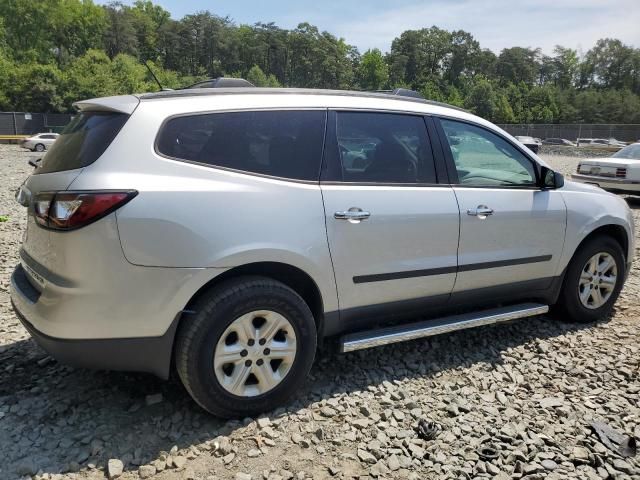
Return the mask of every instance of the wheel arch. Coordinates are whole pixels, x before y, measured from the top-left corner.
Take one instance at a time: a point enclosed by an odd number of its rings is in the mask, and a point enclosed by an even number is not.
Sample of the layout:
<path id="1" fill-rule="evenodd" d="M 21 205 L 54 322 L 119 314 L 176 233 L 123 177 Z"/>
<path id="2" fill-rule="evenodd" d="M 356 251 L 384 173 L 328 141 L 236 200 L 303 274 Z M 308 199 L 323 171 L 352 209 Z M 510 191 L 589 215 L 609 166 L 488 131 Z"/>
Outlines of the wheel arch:
<path id="1" fill-rule="evenodd" d="M 563 253 L 565 259 L 562 267 L 558 274 L 558 280 L 554 289 L 555 302 L 557 300 L 565 283 L 567 270 L 572 261 L 583 246 L 593 239 L 602 236 L 607 236 L 615 240 L 622 248 L 625 262 L 628 262 L 630 243 L 629 233 L 624 225 L 616 223 L 603 223 L 594 228 L 581 238 L 579 242 L 570 250 Z"/>
<path id="2" fill-rule="evenodd" d="M 593 230 L 584 237 L 578 245 L 574 252 L 574 254 L 587 242 L 598 236 L 609 236 L 618 242 L 622 249 L 625 261 L 627 261 L 629 245 L 629 239 L 627 231 L 622 225 L 614 224 L 606 224 L 598 227 Z"/>
<path id="3" fill-rule="evenodd" d="M 300 295 L 309 307 L 314 317 L 316 328 L 319 334 L 323 331 L 324 321 L 324 305 L 322 295 L 317 283 L 308 273 L 298 267 L 286 263 L 271 261 L 255 262 L 234 267 L 213 278 L 203 285 L 190 299 L 184 309 L 185 312 L 189 312 L 194 304 L 204 295 L 212 289 L 228 280 L 242 276 L 263 276 L 283 283 Z M 179 323 L 185 321 L 184 314 Z"/>

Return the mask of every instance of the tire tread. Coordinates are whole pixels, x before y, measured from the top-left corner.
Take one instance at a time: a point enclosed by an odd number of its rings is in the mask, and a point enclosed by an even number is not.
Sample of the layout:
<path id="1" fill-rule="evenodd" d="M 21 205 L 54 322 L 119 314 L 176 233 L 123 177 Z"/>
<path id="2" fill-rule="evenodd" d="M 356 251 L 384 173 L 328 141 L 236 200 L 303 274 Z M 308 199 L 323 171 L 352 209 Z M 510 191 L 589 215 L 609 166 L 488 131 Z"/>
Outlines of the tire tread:
<path id="1" fill-rule="evenodd" d="M 244 296 L 254 292 L 258 289 L 263 293 L 269 295 L 279 294 L 292 295 L 306 311 L 312 322 L 313 318 L 310 310 L 300 295 L 292 289 L 282 283 L 267 277 L 255 276 L 244 276 L 231 279 L 214 287 L 208 292 L 202 295 L 192 307 L 197 313 L 191 317 L 182 321 L 176 337 L 175 364 L 177 372 L 186 390 L 197 403 L 206 410 L 218 416 L 227 418 L 237 416 L 239 412 L 211 402 L 204 401 L 198 379 L 194 376 L 193 354 L 195 342 L 201 332 L 205 331 L 213 313 L 222 305 L 237 299 L 241 300 Z M 315 352 L 315 327 L 314 329 L 313 346 Z M 252 412 L 243 412 L 242 414 L 249 414 Z"/>

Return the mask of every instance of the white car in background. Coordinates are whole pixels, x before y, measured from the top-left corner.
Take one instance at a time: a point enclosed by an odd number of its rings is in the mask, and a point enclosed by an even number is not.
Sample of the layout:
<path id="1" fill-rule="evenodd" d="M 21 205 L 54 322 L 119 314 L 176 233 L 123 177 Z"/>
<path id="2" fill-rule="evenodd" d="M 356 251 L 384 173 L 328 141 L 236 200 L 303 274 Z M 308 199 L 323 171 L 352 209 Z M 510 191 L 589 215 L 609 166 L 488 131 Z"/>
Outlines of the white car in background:
<path id="1" fill-rule="evenodd" d="M 32 151 L 42 152 L 48 149 L 55 141 L 59 137 L 59 133 L 40 133 L 24 139 L 20 143 L 20 147 L 28 149 Z"/>
<path id="2" fill-rule="evenodd" d="M 601 138 L 577 138 L 577 146 L 587 147 L 594 148 L 600 148 L 614 150 L 622 148 L 627 145 L 626 143 L 618 140 L 614 138 L 605 139 Z"/>
<path id="3" fill-rule="evenodd" d="M 577 168 L 577 173 L 572 175 L 572 180 L 579 182 L 598 185 L 605 190 L 620 193 L 632 193 L 636 194 L 640 193 L 640 142 L 626 146 L 609 157 L 598 158 L 581 160 Z"/>

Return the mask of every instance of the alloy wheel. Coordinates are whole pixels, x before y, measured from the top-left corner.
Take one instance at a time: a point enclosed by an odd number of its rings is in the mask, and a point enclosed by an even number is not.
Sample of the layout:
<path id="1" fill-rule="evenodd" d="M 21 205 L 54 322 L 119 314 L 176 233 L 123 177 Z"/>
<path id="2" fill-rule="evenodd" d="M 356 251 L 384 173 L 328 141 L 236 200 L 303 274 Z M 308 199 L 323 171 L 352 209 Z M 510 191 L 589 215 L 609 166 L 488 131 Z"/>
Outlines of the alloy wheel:
<path id="1" fill-rule="evenodd" d="M 602 307 L 610 298 L 615 288 L 617 281 L 617 266 L 613 256 L 605 252 L 599 252 L 592 256 L 586 263 L 581 272 L 580 279 L 578 285 L 578 292 L 580 300 L 583 306 L 590 309 L 596 309 Z"/>
<path id="2" fill-rule="evenodd" d="M 221 335 L 214 352 L 213 365 L 216 377 L 222 387 L 232 394 L 243 397 L 251 397 L 267 393 L 283 381 L 293 365 L 297 353 L 296 334 L 291 324 L 282 314 L 269 310 L 257 310 L 245 314 L 235 319 Z"/>

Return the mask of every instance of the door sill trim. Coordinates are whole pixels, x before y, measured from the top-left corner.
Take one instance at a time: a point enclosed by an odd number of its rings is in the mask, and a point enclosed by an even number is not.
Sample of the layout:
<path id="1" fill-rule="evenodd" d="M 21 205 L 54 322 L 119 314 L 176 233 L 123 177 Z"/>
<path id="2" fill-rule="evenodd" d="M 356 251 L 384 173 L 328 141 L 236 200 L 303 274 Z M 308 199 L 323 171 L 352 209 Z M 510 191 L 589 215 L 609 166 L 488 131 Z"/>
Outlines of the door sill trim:
<path id="1" fill-rule="evenodd" d="M 340 346 L 341 352 L 348 352 L 437 335 L 464 329 L 493 324 L 544 314 L 549 311 L 550 306 L 538 303 L 525 303 L 516 305 L 483 310 L 475 312 L 453 315 L 406 325 L 373 330 L 345 335 L 340 340 Z"/>

